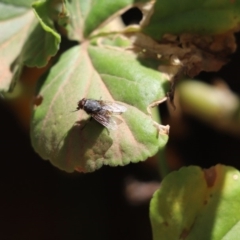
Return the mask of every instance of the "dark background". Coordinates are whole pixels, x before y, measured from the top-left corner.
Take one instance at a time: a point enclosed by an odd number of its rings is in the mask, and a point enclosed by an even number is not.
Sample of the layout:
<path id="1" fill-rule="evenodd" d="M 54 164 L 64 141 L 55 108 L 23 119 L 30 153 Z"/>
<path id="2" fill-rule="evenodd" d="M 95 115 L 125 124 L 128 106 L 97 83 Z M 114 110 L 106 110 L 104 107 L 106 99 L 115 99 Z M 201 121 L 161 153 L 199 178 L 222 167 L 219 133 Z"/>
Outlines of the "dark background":
<path id="1" fill-rule="evenodd" d="M 100 170 L 93 173 L 85 174 L 76 173 L 68 174 L 54 167 L 47 161 L 42 160 L 32 149 L 28 132 L 20 126 L 18 121 L 6 105 L 0 102 L 1 121 L 0 128 L 1 163 L 0 186 L 1 195 L 0 200 L 1 226 L 0 239 L 7 239 L 11 240 L 24 239 L 38 240 L 49 239 L 70 240 L 81 239 L 86 240 L 99 239 L 108 240 L 137 239 L 151 240 L 151 232 L 148 214 L 148 202 L 139 206 L 132 206 L 125 198 L 124 193 L 124 181 L 126 177 L 133 176 L 142 181 L 148 181 L 153 179 L 157 179 L 157 173 L 142 163 L 138 164 L 131 164 L 128 166 L 115 168 L 105 167 Z"/>

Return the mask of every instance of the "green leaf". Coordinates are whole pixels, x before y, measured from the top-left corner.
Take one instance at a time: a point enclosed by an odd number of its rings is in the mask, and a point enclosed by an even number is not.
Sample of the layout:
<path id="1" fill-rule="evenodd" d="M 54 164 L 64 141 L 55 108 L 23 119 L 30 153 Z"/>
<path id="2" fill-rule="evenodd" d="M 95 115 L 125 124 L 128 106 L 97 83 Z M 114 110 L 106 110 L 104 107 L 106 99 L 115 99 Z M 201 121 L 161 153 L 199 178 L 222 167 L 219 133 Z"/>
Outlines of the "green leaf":
<path id="1" fill-rule="evenodd" d="M 159 190 L 156 191 L 150 205 L 150 215 L 154 240 L 165 239 L 173 240 L 174 239 L 209 239 L 213 240 L 226 239 L 238 239 L 239 235 L 240 211 L 239 203 L 240 195 L 240 175 L 239 171 L 231 167 L 221 165 L 217 165 L 207 170 L 203 170 L 198 167 L 185 167 L 176 172 L 169 174 L 163 181 Z"/>
<path id="2" fill-rule="evenodd" d="M 8 4 L 5 2 L 1 1 L 0 4 L 0 20 L 8 20 L 6 19 L 17 17 L 25 13 L 28 9 L 28 7 L 24 5 L 20 4 L 21 5 L 16 5 L 12 3 Z"/>
<path id="3" fill-rule="evenodd" d="M 30 30 L 34 21 L 34 16 L 30 9 L 24 6 L 18 5 L 16 6 L 9 1 L 9 3 L 0 3 L 0 26 L 0 45 L 1 49 L 0 54 L 0 59 L 1 63 L 0 70 L 1 75 L 0 82 L 0 91 L 5 92 L 9 91 L 14 82 L 12 79 L 17 78 L 21 69 L 21 63 L 18 58 L 24 44 L 28 36 Z"/>
<path id="4" fill-rule="evenodd" d="M 180 1 L 170 0 L 159 0 L 154 3 L 153 9 L 153 14 L 151 15 L 149 24 L 145 27 L 143 31 L 148 35 L 155 39 L 161 39 L 163 35 L 168 33 L 175 34 L 185 33 L 208 34 L 220 34 L 236 28 L 239 26 L 240 16 L 240 1 L 220 0 L 205 1 L 199 0 L 194 1 L 190 0 L 184 0 Z"/>
<path id="5" fill-rule="evenodd" d="M 24 60 L 26 61 L 28 66 L 34 66 L 41 67 L 45 66 L 50 58 L 56 54 L 59 48 L 61 37 L 55 30 L 53 21 L 51 17 L 52 5 L 51 6 L 52 1 L 46 1 L 38 1 L 33 4 L 34 12 L 38 19 L 41 27 L 36 28 L 30 37 L 25 51 L 26 52 Z M 31 62 L 32 60 L 36 60 L 32 63 Z"/>
<path id="6" fill-rule="evenodd" d="M 1 65 L 0 70 L 1 74 L 0 87 L 0 91 L 6 92 L 10 90 L 19 76 L 21 69 L 24 64 L 28 66 L 36 66 L 41 67 L 47 64 L 48 61 L 51 56 L 56 54 L 59 47 L 60 39 L 59 35 L 52 32 L 46 27 L 44 29 L 38 24 L 30 6 L 33 1 L 2 1 L 0 4 L 0 23 L 1 27 L 0 42 L 1 50 L 0 55 Z M 46 32 L 48 29 L 51 33 Z M 44 23 L 42 23 L 42 24 L 44 28 Z"/>
<path id="7" fill-rule="evenodd" d="M 14 13 L 21 11 L 20 9 L 23 8 L 30 8 L 33 2 L 37 1 L 35 0 L 1 0 L 0 3 L 0 4 L 5 7 L 3 8 L 0 8 L 1 9 L 0 12 L 5 14 L 7 13 L 8 18 L 12 12 L 14 16 L 16 14 Z M 0 15 L 0 19 L 2 19 L 2 15 Z M 3 10 L 5 9 L 5 10 L 9 10 L 7 12 Z"/>
<path id="8" fill-rule="evenodd" d="M 31 128 L 31 137 L 33 146 L 43 159 L 49 159 L 54 165 L 66 171 L 71 172 L 75 170 L 87 172 L 96 170 L 103 165 L 108 165 L 112 166 L 125 165 L 131 162 L 137 162 L 142 161 L 153 155 L 166 144 L 168 137 L 164 135 L 160 135 L 151 118 L 147 113 L 146 109 L 149 104 L 156 100 L 163 98 L 167 90 L 162 87 L 168 84 L 167 80 L 156 70 L 150 69 L 139 62 L 133 53 L 122 50 L 90 46 L 84 44 L 81 46 L 77 46 L 69 50 L 63 54 L 58 62 L 50 71 L 45 81 L 43 80 L 39 93 L 43 98 L 43 103 L 34 109 Z M 95 121 L 85 122 L 91 117 L 82 110 L 74 113 L 70 112 L 77 108 L 77 102 L 84 97 L 115 102 L 119 102 L 127 107 L 127 111 L 119 117 L 122 121 L 117 130 L 108 130 Z"/>
<path id="9" fill-rule="evenodd" d="M 71 23 L 68 28 L 69 34 L 70 39 L 73 39 L 81 42 L 84 39 L 89 37 L 95 30 L 100 28 L 114 17 L 118 16 L 122 13 L 124 9 L 126 10 L 136 4 L 148 2 L 147 0 L 106 0 L 102 1 L 96 0 L 76 0 L 67 5 L 68 10 L 70 15 L 70 19 Z"/>
<path id="10" fill-rule="evenodd" d="M 240 117 L 239 112 L 239 104 L 240 100 L 238 96 L 234 94 L 231 90 L 227 88 L 227 85 L 220 85 L 223 82 L 219 82 L 219 85 L 211 85 L 199 81 L 193 80 L 185 80 L 180 83 L 177 87 L 180 99 L 181 106 L 190 114 L 210 123 L 215 126 L 221 125 L 221 126 L 225 125 L 229 128 L 234 125 L 239 129 L 239 121 Z M 226 123 L 230 120 L 229 124 Z M 236 132 L 236 128 L 234 131 Z"/>

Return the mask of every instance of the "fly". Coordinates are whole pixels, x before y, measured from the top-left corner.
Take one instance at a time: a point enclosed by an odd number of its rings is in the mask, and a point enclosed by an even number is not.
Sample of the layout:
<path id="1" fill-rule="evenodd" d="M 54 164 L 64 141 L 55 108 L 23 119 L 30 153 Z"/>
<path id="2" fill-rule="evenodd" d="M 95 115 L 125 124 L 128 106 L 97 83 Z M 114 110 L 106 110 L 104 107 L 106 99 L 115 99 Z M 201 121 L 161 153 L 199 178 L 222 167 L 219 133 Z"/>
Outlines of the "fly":
<path id="1" fill-rule="evenodd" d="M 100 100 L 89 99 L 83 98 L 78 103 L 78 107 L 77 105 L 76 111 L 82 109 L 93 118 L 98 122 L 107 128 L 113 130 L 117 129 L 117 125 L 123 122 L 119 119 L 113 116 L 114 115 L 119 115 L 126 111 L 127 109 L 126 107 L 122 105 L 117 103 L 104 101 Z"/>

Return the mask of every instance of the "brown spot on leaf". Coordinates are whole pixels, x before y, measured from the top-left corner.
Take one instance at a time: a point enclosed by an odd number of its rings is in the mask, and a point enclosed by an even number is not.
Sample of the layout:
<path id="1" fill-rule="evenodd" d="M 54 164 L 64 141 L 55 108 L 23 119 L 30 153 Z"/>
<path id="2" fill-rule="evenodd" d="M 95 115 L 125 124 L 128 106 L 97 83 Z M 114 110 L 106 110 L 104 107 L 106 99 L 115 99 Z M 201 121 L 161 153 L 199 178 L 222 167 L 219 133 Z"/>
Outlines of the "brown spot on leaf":
<path id="1" fill-rule="evenodd" d="M 183 240 L 182 239 L 188 238 L 187 237 L 190 231 L 189 229 L 183 229 L 183 230 L 180 235 L 179 238 L 179 239 Z"/>
<path id="2" fill-rule="evenodd" d="M 185 72 L 188 76 L 193 77 L 197 75 L 202 71 L 218 71 L 222 66 L 228 62 L 229 55 L 235 52 L 237 46 L 235 41 L 234 30 L 222 34 L 212 36 L 210 35 L 205 36 L 201 35 L 184 33 L 177 36 L 169 34 L 164 35 L 162 40 L 158 42 L 143 34 L 139 34 L 134 43 L 139 49 L 145 49 L 141 53 L 141 57 L 153 58 L 158 59 L 159 53 L 161 56 L 161 60 L 164 60 L 168 62 L 168 64 L 176 65 L 176 60 L 178 60 L 178 65 L 184 67 Z"/>
<path id="3" fill-rule="evenodd" d="M 169 225 L 169 223 L 165 221 L 164 223 L 163 221 L 163 226 L 164 224 L 167 228 Z"/>
<path id="4" fill-rule="evenodd" d="M 213 72 L 219 71 L 224 64 L 228 63 L 230 54 L 235 53 L 237 46 L 235 40 L 234 32 L 238 31 L 240 29 L 235 29 L 224 33 L 216 35 L 201 35 L 184 33 L 179 35 L 165 34 L 161 40 L 162 41 L 156 41 L 146 35 L 139 33 L 133 40 L 136 47 L 135 51 L 139 53 L 139 59 L 144 58 L 151 58 L 158 59 L 160 66 L 166 65 L 171 66 L 175 66 L 175 68 L 166 68 L 168 72 L 163 72 L 171 77 L 172 86 L 174 86 L 176 81 L 184 75 L 187 75 L 192 78 L 197 75 L 202 71 Z M 169 96 L 171 102 L 174 107 L 174 89 Z"/>
<path id="5" fill-rule="evenodd" d="M 216 180 L 217 175 L 216 168 L 214 167 L 210 167 L 212 168 L 206 169 L 203 170 L 205 178 L 207 185 L 210 189 L 211 186 L 212 188 Z"/>
<path id="6" fill-rule="evenodd" d="M 33 103 L 35 107 L 39 106 L 39 104 L 40 106 L 43 100 L 43 97 L 40 95 L 36 95 L 38 96 L 35 96 Z"/>
<path id="7" fill-rule="evenodd" d="M 82 173 L 86 173 L 87 172 L 86 169 L 85 169 L 81 167 L 77 167 L 74 169 L 78 172 Z"/>

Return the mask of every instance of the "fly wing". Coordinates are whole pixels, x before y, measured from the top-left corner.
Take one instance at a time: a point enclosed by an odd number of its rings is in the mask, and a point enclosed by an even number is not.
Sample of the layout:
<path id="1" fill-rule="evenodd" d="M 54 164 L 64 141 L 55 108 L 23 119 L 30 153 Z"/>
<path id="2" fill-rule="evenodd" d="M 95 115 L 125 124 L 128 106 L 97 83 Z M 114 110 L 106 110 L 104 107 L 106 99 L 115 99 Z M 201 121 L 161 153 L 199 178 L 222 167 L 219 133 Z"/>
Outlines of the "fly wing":
<path id="1" fill-rule="evenodd" d="M 116 130 L 117 128 L 117 124 L 115 120 L 111 117 L 111 113 L 105 110 L 102 110 L 99 112 L 91 115 L 94 119 L 107 128 L 112 130 Z"/>
<path id="2" fill-rule="evenodd" d="M 102 104 L 102 109 L 106 110 L 114 114 L 121 114 L 127 110 L 128 109 L 124 106 L 120 104 L 112 102 L 104 102 L 104 104 Z"/>

